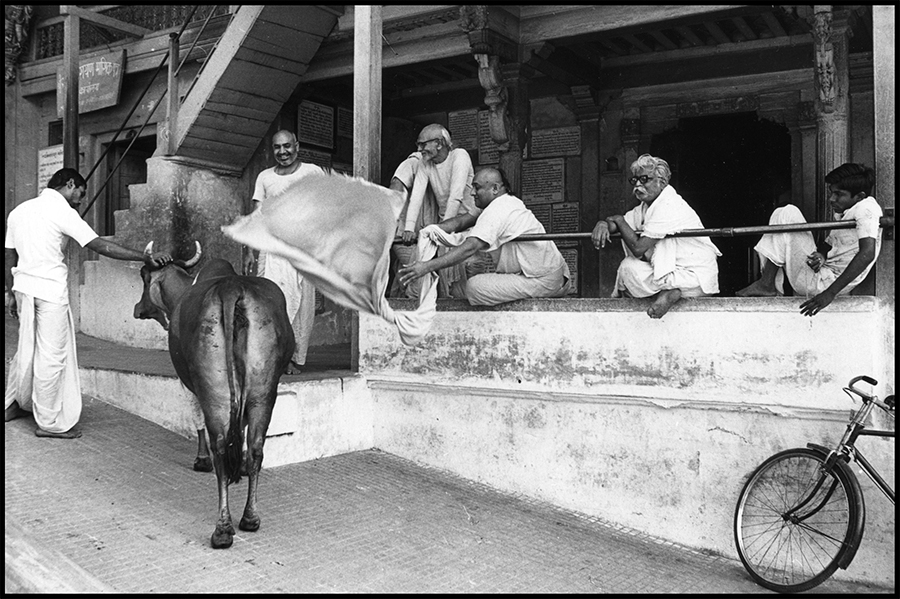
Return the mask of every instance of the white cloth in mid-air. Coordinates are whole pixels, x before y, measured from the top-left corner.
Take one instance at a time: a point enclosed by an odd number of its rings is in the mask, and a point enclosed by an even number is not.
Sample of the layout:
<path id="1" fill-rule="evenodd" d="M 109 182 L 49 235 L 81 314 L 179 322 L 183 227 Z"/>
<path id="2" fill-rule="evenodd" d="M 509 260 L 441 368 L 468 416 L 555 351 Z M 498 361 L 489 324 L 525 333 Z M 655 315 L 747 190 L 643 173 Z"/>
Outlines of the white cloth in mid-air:
<path id="1" fill-rule="evenodd" d="M 389 252 L 404 199 L 401 194 L 361 179 L 334 173 L 313 173 L 288 186 L 282 193 L 261 205 L 259 209 L 222 229 L 227 236 L 250 247 L 283 256 L 324 295 L 343 306 L 382 317 L 396 326 L 403 342 L 408 345 L 420 344 L 429 328 L 436 310 L 436 288 L 432 287 L 422 298 L 417 311 L 393 311 L 384 295 L 389 273 Z"/>

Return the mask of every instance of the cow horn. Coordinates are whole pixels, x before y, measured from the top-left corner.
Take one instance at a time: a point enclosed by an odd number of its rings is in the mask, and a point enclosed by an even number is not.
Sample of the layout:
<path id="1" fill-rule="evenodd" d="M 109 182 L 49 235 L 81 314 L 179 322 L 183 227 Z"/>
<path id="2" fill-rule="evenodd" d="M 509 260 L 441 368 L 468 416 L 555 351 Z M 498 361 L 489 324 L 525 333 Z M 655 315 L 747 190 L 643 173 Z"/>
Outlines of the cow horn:
<path id="1" fill-rule="evenodd" d="M 199 241 L 195 241 L 195 246 L 196 248 L 194 256 L 187 260 L 182 263 L 180 261 L 179 264 L 184 268 L 189 268 L 195 265 L 200 260 L 202 252 L 201 246 Z"/>
<path id="2" fill-rule="evenodd" d="M 155 242 L 151 241 L 150 241 L 145 248 L 143 252 L 143 254 L 148 256 L 152 254 L 153 243 Z"/>

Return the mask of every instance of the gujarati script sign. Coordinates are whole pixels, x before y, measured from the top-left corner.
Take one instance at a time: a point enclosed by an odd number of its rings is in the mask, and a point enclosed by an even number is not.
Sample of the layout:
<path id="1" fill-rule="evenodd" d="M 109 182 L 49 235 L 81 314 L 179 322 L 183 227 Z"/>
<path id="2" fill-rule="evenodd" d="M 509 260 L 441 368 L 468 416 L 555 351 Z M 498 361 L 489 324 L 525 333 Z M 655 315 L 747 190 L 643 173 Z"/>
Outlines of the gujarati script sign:
<path id="1" fill-rule="evenodd" d="M 79 70 L 79 105 L 78 110 L 79 114 L 93 111 L 117 105 L 119 100 L 124 72 L 125 60 L 125 49 L 111 51 L 81 59 Z M 66 94 L 67 86 L 66 75 L 60 67 L 57 71 L 57 116 L 63 119 L 65 112 Z"/>
<path id="2" fill-rule="evenodd" d="M 578 126 L 536 130 L 532 131 L 531 146 L 531 156 L 536 158 L 541 157 L 576 155 L 581 155 L 581 130 Z"/>
<path id="3" fill-rule="evenodd" d="M 455 146 L 474 151 L 478 149 L 478 110 L 475 109 L 450 112 L 448 115 L 448 128 L 450 132 L 452 141 Z"/>

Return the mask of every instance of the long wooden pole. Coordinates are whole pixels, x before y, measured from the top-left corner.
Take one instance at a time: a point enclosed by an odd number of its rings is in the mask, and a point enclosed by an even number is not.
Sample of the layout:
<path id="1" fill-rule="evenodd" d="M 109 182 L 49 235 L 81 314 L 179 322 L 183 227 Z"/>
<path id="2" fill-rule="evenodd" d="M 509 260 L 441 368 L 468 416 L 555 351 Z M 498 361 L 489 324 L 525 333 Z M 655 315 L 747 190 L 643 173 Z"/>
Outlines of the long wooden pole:
<path id="1" fill-rule="evenodd" d="M 63 123 L 64 127 L 63 146 L 63 166 L 79 170 L 79 121 L 80 49 L 80 17 L 69 14 L 64 17 L 64 74 L 66 82 L 66 93 Z"/>
<path id="2" fill-rule="evenodd" d="M 847 229 L 856 227 L 855 221 L 834 221 L 834 222 L 801 223 L 796 224 L 714 228 L 696 229 L 686 230 L 668 235 L 666 237 L 729 237 L 749 235 L 759 235 L 769 233 L 778 233 L 832 229 Z M 590 239 L 591 232 L 577 232 L 575 233 L 552 233 L 525 235 L 518 237 L 514 241 L 529 241 L 552 240 L 558 241 L 569 240 Z M 894 217 L 881 217 L 879 225 L 883 228 L 890 228 L 894 226 Z M 394 240 L 395 244 L 400 241 L 399 236 Z M 617 233 L 611 237 L 620 237 Z"/>

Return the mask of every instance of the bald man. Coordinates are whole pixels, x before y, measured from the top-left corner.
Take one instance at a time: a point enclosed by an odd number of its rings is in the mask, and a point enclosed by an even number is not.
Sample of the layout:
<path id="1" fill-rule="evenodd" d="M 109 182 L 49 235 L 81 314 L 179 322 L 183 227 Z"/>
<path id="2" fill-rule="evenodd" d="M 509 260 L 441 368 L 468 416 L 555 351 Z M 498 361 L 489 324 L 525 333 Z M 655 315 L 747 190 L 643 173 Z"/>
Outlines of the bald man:
<path id="1" fill-rule="evenodd" d="M 546 233 L 543 225 L 518 197 L 513 196 L 504 173 L 497 168 L 484 168 L 476 174 L 472 183 L 474 203 L 478 210 L 443 221 L 438 226 L 447 233 L 455 233 L 471 227 L 468 237 L 460 244 L 446 253 L 424 262 L 418 261 L 401 269 L 398 274 L 405 285 L 425 275 L 463 262 L 480 251 L 487 251 L 495 262 L 496 272 L 476 275 L 469 279 L 466 286 L 466 297 L 471 305 L 495 305 L 520 299 L 565 296 L 571 289 L 569 268 L 553 241 L 514 241 L 521 235 Z"/>
<path id="2" fill-rule="evenodd" d="M 439 124 L 432 124 L 423 128 L 417 139 L 417 147 L 421 160 L 413 181 L 402 237 L 404 243 L 414 243 L 416 239 L 416 224 L 422 210 L 426 190 L 431 190 L 438 207 L 438 222 L 476 211 L 472 196 L 473 166 L 469 154 L 464 148 L 453 148 L 449 131 Z M 440 273 L 439 297 L 464 297 L 466 271 L 463 264 L 458 264 Z"/>
<path id="3" fill-rule="evenodd" d="M 315 287 L 299 273 L 286 258 L 246 248 L 243 266 L 243 274 L 252 274 L 254 263 L 258 260 L 258 275 L 269 279 L 276 283 L 284 294 L 296 342 L 294 354 L 284 374 L 298 374 L 305 363 L 315 317 Z M 312 173 L 324 173 L 323 169 L 317 165 L 300 162 L 299 157 L 299 148 L 296 134 L 287 130 L 280 130 L 273 135 L 272 148 L 277 165 L 264 170 L 258 175 L 252 199 L 253 211 L 259 208 L 263 202 L 280 194 L 292 183 Z"/>

